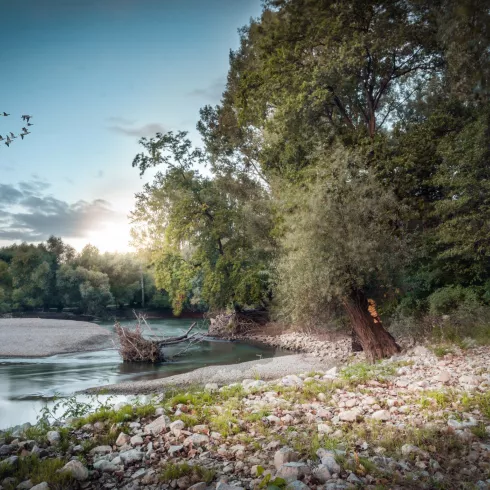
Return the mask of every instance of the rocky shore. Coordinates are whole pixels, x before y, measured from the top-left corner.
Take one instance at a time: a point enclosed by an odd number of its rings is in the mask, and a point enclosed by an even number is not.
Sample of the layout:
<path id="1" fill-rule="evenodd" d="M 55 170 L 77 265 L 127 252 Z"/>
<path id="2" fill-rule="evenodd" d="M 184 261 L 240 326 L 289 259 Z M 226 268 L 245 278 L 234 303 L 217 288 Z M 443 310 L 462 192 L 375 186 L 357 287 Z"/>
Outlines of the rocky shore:
<path id="1" fill-rule="evenodd" d="M 490 488 L 490 347 L 478 347 L 462 351 L 456 347 L 438 351 L 439 357 L 425 347 L 418 347 L 375 366 L 356 362 L 337 369 L 283 376 L 269 382 L 256 377 L 223 386 L 209 382 L 203 387 L 176 390 L 159 397 L 152 405 L 120 406 L 113 410 L 106 407 L 98 412 L 43 431 L 37 428 L 0 435 L 0 483 L 3 489 L 22 488 L 40 490 L 63 488 L 150 490 L 162 489 L 227 490 L 266 488 L 329 490 L 353 488 L 380 489 Z M 34 470 L 26 473 L 26 459 Z"/>

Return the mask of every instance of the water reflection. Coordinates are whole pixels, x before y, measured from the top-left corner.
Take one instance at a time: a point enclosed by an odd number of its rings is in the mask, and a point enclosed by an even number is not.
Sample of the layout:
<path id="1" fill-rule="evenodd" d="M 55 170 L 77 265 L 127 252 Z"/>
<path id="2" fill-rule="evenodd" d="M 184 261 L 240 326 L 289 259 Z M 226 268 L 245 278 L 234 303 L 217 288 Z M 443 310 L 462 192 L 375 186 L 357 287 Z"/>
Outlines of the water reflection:
<path id="1" fill-rule="evenodd" d="M 131 380 L 149 380 L 187 372 L 210 364 L 229 364 L 274 356 L 282 354 L 273 349 L 263 346 L 232 342 L 206 340 L 191 347 L 185 355 L 170 362 L 160 364 L 142 363 L 123 363 L 116 349 L 108 349 L 92 352 L 57 355 L 44 358 L 33 359 L 23 358 L 0 359 L 0 429 L 25 422 L 34 422 L 45 398 L 58 394 L 66 396 L 87 388 Z M 159 334 L 178 335 L 191 324 L 192 320 L 172 320 L 151 321 L 152 328 Z M 172 356 L 183 347 L 176 345 L 166 350 L 167 355 Z M 105 328 L 112 329 L 112 325 L 106 324 Z"/>

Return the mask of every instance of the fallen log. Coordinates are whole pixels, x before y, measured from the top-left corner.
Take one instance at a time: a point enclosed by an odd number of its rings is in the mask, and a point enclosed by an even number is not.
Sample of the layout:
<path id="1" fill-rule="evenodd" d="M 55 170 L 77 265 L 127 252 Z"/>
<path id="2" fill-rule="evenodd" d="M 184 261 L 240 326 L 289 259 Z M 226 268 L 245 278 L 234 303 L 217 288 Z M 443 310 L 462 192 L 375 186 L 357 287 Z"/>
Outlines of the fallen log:
<path id="1" fill-rule="evenodd" d="M 115 331 L 118 338 L 118 350 L 124 362 L 164 362 L 166 359 L 162 349 L 167 346 L 173 345 L 184 342 L 190 342 L 195 343 L 200 341 L 199 333 L 189 334 L 195 327 L 198 323 L 194 322 L 184 334 L 180 336 L 153 339 L 144 337 L 144 330 L 145 328 L 151 332 L 151 337 L 157 337 L 154 333 L 144 317 L 137 315 L 137 323 L 134 328 L 128 327 L 123 327 L 118 323 L 115 324 Z M 185 348 L 182 352 L 186 352 Z"/>

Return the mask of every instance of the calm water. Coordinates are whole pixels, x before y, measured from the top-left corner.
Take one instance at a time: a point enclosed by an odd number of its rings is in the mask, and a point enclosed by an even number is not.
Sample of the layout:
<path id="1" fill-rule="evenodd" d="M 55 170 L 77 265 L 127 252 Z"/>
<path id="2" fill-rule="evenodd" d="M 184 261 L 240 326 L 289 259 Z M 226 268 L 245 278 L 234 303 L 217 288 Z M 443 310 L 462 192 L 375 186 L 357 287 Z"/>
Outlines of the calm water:
<path id="1" fill-rule="evenodd" d="M 274 349 L 264 346 L 233 342 L 206 340 L 194 346 L 182 356 L 171 362 L 159 364 L 124 364 L 115 348 L 85 353 L 57 355 L 39 359 L 10 358 L 0 358 L 0 430 L 26 422 L 35 422 L 40 409 L 48 398 L 56 394 L 67 396 L 86 388 L 131 380 L 149 380 L 187 372 L 206 365 L 238 363 L 283 354 Z M 166 319 L 149 321 L 156 334 L 179 335 L 189 327 L 193 320 Z M 165 350 L 170 356 L 183 348 L 183 344 Z M 104 327 L 112 330 L 112 325 L 103 323 Z M 132 322 L 122 322 L 123 326 Z"/>

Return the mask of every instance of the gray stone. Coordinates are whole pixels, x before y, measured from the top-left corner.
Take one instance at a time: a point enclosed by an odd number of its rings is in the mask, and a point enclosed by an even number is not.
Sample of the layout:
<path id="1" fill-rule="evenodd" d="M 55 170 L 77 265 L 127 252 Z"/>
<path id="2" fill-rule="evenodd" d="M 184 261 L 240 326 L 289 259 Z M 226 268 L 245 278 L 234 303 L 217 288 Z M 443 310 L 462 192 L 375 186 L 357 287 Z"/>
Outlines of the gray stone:
<path id="1" fill-rule="evenodd" d="M 297 480 L 311 473 L 311 468 L 304 463 L 300 462 L 290 462 L 282 465 L 278 470 L 276 476 L 282 478 L 288 482 L 293 482 L 291 481 Z"/>
<path id="2" fill-rule="evenodd" d="M 5 445 L 0 446 L 0 456 L 6 456 L 14 452 L 15 451 L 15 447 L 13 445 L 7 444 L 3 444 Z"/>
<path id="3" fill-rule="evenodd" d="M 133 435 L 130 440 L 130 444 L 133 446 L 139 446 L 143 445 L 143 438 L 139 435 Z"/>
<path id="4" fill-rule="evenodd" d="M 116 440 L 116 445 L 118 446 L 122 446 L 129 443 L 131 437 L 123 432 L 121 432 Z"/>
<path id="5" fill-rule="evenodd" d="M 26 480 L 18 484 L 16 488 L 16 489 L 21 490 L 29 490 L 34 486 L 31 480 Z"/>
<path id="6" fill-rule="evenodd" d="M 298 480 L 296 480 L 286 484 L 288 485 L 284 488 L 287 490 L 310 490 L 310 487 Z"/>
<path id="7" fill-rule="evenodd" d="M 181 430 L 185 428 L 185 424 L 184 422 L 180 420 L 176 420 L 169 425 L 169 427 L 172 433 L 177 437 L 180 435 L 181 431 Z"/>
<path id="8" fill-rule="evenodd" d="M 375 412 L 371 415 L 372 420 L 373 419 L 382 421 L 386 421 L 390 420 L 391 416 L 388 410 L 379 410 Z"/>
<path id="9" fill-rule="evenodd" d="M 108 473 L 112 473 L 119 470 L 119 468 L 117 465 L 110 461 L 104 460 L 101 460 L 94 462 L 93 467 L 98 470 L 102 472 Z"/>
<path id="10" fill-rule="evenodd" d="M 207 484 L 204 482 L 200 482 L 191 486 L 188 490 L 206 490 L 207 488 Z"/>
<path id="11" fill-rule="evenodd" d="M 348 477 L 347 480 L 347 482 L 355 484 L 361 484 L 363 483 L 361 479 L 357 477 L 354 473 L 351 472 Z"/>
<path id="12" fill-rule="evenodd" d="M 75 479 L 79 481 L 83 481 L 87 479 L 89 475 L 88 469 L 78 460 L 71 460 L 62 468 L 61 468 L 60 472 L 65 473 L 71 475 Z"/>
<path id="13" fill-rule="evenodd" d="M 326 450 L 321 447 L 317 452 L 317 456 L 321 459 L 321 463 L 326 467 L 331 474 L 337 473 L 338 474 L 340 473 L 341 469 L 340 465 L 337 462 L 335 458 L 335 453 L 331 451 Z"/>
<path id="14" fill-rule="evenodd" d="M 2 461 L 2 463 L 6 463 L 12 467 L 15 468 L 17 468 L 19 464 L 19 459 L 17 456 L 13 455 L 14 456 L 11 456 Z"/>
<path id="15" fill-rule="evenodd" d="M 275 452 L 274 458 L 274 464 L 277 470 L 284 464 L 290 462 L 294 462 L 298 460 L 298 454 L 289 447 L 284 447 Z"/>
<path id="16" fill-rule="evenodd" d="M 47 483 L 45 482 L 43 482 L 31 487 L 31 490 L 49 490 L 49 487 Z"/>
<path id="17" fill-rule="evenodd" d="M 60 440 L 60 433 L 56 431 L 48 431 L 46 435 L 46 436 L 48 440 L 51 445 L 57 444 Z"/>
<path id="18" fill-rule="evenodd" d="M 343 411 L 339 413 L 339 418 L 341 421 L 350 422 L 355 422 L 359 416 L 360 414 L 358 410 L 352 410 L 348 411 Z"/>
<path id="19" fill-rule="evenodd" d="M 436 377 L 435 379 L 440 382 L 445 383 L 449 382 L 451 380 L 451 376 L 449 372 L 447 371 L 441 371 Z"/>
<path id="20" fill-rule="evenodd" d="M 112 447 L 108 445 L 102 445 L 94 448 L 89 452 L 92 454 L 108 454 L 112 452 Z"/>
<path id="21" fill-rule="evenodd" d="M 213 392 L 217 392 L 219 389 L 219 387 L 217 383 L 207 383 L 205 386 L 205 390 L 208 391 Z"/>
<path id="22" fill-rule="evenodd" d="M 184 441 L 184 445 L 189 445 L 200 446 L 204 445 L 209 442 L 209 437 L 205 435 L 201 434 L 192 434 L 191 436 L 187 437 Z"/>
<path id="23" fill-rule="evenodd" d="M 137 449 L 133 449 L 131 450 L 120 453 L 120 457 L 122 461 L 125 465 L 127 464 L 131 464 L 142 460 L 145 454 Z"/>
<path id="24" fill-rule="evenodd" d="M 182 445 L 173 445 L 168 448 L 168 453 L 170 456 L 174 456 L 177 454 L 181 451 L 182 451 L 183 447 Z"/>
<path id="25" fill-rule="evenodd" d="M 216 490 L 244 490 L 243 487 L 232 486 L 227 484 L 227 483 L 222 482 L 218 482 L 218 483 L 216 486 Z"/>
<path id="26" fill-rule="evenodd" d="M 317 480 L 318 480 L 322 483 L 324 483 L 331 479 L 331 474 L 329 469 L 328 466 L 322 463 L 318 467 L 313 469 L 313 474 Z"/>
<path id="27" fill-rule="evenodd" d="M 145 426 L 145 432 L 154 435 L 159 435 L 168 426 L 170 422 L 168 417 L 166 415 L 162 415 L 149 424 Z"/>
<path id="28" fill-rule="evenodd" d="M 133 480 L 144 477 L 148 472 L 149 471 L 145 468 L 141 468 L 134 473 L 133 473 L 131 477 Z"/>

